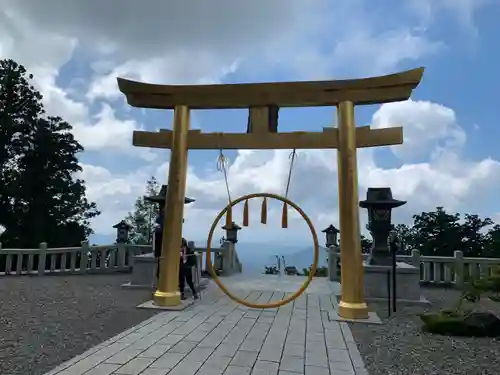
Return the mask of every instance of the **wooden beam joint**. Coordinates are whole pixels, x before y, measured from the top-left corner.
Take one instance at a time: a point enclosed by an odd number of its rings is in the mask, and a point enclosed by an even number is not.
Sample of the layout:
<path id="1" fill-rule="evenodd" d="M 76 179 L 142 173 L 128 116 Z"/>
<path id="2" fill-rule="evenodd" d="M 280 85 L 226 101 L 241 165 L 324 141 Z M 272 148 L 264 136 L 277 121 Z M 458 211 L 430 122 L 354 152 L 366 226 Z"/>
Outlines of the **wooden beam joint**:
<path id="1" fill-rule="evenodd" d="M 278 117 L 279 107 L 273 105 L 271 106 L 253 106 L 249 107 L 249 111 L 247 127 L 247 133 L 258 134 L 277 133 L 278 129 Z"/>

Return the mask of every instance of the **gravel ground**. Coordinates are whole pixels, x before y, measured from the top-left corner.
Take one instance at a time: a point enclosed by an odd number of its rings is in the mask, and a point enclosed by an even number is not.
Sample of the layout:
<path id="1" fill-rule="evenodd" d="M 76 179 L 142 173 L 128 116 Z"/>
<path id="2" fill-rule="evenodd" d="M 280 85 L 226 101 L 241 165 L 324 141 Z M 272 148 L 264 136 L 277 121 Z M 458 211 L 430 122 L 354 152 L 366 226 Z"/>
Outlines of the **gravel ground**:
<path id="1" fill-rule="evenodd" d="M 370 309 L 376 312 L 383 321 L 383 325 L 350 324 L 352 332 L 370 375 L 476 375 L 496 375 L 500 373 L 500 340 L 489 338 L 454 338 L 423 333 L 420 330 L 421 323 L 417 313 L 453 306 L 456 302 L 461 292 L 455 290 L 433 289 L 427 288 L 422 290 L 426 298 L 433 303 L 432 307 L 426 308 L 414 306 L 400 307 L 396 314 L 388 318 L 386 303 L 378 303 L 370 304 Z M 487 300 L 481 302 L 483 308 L 500 314 L 500 303 L 495 303 Z"/>
<path id="2" fill-rule="evenodd" d="M 150 299 L 150 292 L 142 290 L 121 289 L 119 285 L 130 280 L 130 275 L 118 275 L 82 275 L 42 277 L 14 277 L 0 278 L 0 375 L 41 375 L 63 362 L 147 319 L 159 311 L 136 309 L 137 305 Z"/>

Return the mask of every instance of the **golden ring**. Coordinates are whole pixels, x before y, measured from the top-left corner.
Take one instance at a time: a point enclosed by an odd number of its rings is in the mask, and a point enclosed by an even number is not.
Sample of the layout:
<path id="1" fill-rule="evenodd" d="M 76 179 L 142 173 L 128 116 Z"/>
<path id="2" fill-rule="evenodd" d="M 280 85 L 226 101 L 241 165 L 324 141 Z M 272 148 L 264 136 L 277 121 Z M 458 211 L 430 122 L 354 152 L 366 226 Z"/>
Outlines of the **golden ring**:
<path id="1" fill-rule="evenodd" d="M 319 258 L 319 245 L 316 231 L 310 219 L 300 207 L 285 197 L 269 193 L 257 193 L 243 196 L 236 199 L 229 204 L 218 214 L 213 223 L 209 232 L 207 243 L 206 253 L 208 270 L 211 274 L 215 282 L 219 287 L 229 298 L 238 303 L 246 306 L 252 308 L 264 309 L 269 308 L 277 308 L 291 302 L 303 294 L 311 282 L 316 272 Z M 309 227 L 313 239 L 314 257 L 312 266 L 307 279 L 303 284 L 299 290 L 292 295 L 282 300 L 265 304 L 253 303 L 247 301 L 239 298 L 231 293 L 220 280 L 213 268 L 211 257 L 211 244 L 214 232 L 220 220 L 228 210 L 243 201 L 258 197 L 275 199 L 281 201 L 294 208 L 303 218 Z"/>

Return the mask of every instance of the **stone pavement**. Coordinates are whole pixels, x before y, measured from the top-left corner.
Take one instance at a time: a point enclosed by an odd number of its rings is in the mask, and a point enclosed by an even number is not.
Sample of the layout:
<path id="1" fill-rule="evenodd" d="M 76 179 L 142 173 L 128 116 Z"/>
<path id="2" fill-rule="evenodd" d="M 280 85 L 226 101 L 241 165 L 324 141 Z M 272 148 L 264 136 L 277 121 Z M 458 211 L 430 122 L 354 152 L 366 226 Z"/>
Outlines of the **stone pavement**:
<path id="1" fill-rule="evenodd" d="M 368 375 L 347 323 L 329 321 L 329 312 L 334 311 L 337 303 L 325 281 L 311 285 L 312 293 L 305 294 L 294 302 L 277 309 L 252 309 L 234 303 L 214 286 L 210 287 L 199 302 L 184 311 L 163 312 L 124 332 L 59 366 L 45 375 L 223 375 Z M 240 279 L 232 283 L 232 291 L 248 300 L 262 303 L 282 299 L 300 279 L 294 276 L 294 282 L 286 282 L 287 277 L 271 280 L 267 283 L 266 290 L 255 290 L 250 287 L 263 287 L 257 279 L 253 284 Z"/>

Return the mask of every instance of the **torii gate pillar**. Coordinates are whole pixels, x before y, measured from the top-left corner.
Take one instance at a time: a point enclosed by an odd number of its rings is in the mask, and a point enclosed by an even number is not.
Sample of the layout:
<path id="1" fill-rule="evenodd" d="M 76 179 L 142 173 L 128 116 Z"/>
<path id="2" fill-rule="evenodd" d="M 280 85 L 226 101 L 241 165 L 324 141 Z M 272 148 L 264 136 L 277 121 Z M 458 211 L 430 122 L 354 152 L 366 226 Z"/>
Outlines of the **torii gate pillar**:
<path id="1" fill-rule="evenodd" d="M 343 101 L 337 107 L 338 129 L 339 133 L 338 138 L 339 143 L 337 152 L 338 174 L 338 194 L 340 225 L 340 244 L 342 265 L 349 264 L 348 272 L 341 272 L 341 285 L 350 285 L 346 288 L 342 288 L 342 296 L 339 305 L 339 315 L 345 318 L 354 319 L 362 319 L 368 317 L 368 307 L 364 300 L 364 274 L 361 249 L 358 198 L 356 131 L 354 115 L 354 104 L 349 101 Z"/>

